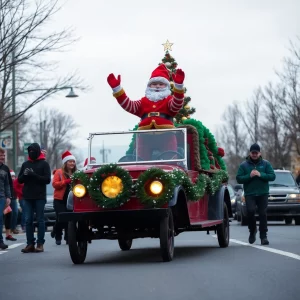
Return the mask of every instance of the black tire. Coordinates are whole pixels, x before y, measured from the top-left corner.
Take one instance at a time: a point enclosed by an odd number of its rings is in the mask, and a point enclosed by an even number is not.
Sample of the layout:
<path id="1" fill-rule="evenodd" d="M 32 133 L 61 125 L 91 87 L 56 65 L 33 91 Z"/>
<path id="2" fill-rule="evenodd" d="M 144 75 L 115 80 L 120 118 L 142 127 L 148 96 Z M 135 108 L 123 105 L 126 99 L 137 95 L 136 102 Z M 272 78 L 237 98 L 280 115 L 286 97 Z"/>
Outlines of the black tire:
<path id="1" fill-rule="evenodd" d="M 293 220 L 292 217 L 285 217 L 285 224 L 287 225 L 291 225 Z"/>
<path id="2" fill-rule="evenodd" d="M 245 217 L 241 211 L 241 226 L 247 226 L 248 224 L 248 218 L 246 216 Z"/>
<path id="3" fill-rule="evenodd" d="M 218 225 L 217 226 L 217 234 L 219 245 L 221 248 L 225 248 L 228 247 L 229 243 L 230 235 L 229 218 L 228 211 L 226 203 L 224 203 L 224 212 L 223 223 Z"/>
<path id="4" fill-rule="evenodd" d="M 295 217 L 295 225 L 300 225 L 300 217 Z"/>
<path id="5" fill-rule="evenodd" d="M 127 251 L 131 249 L 132 243 L 132 239 L 124 240 L 126 239 L 118 239 L 119 246 L 122 251 Z"/>
<path id="6" fill-rule="evenodd" d="M 168 214 L 169 215 L 161 219 L 160 224 L 160 243 L 161 255 L 164 262 L 167 262 L 172 261 L 174 254 L 174 225 L 172 211 L 173 210 L 169 209 Z"/>
<path id="7" fill-rule="evenodd" d="M 74 264 L 82 264 L 85 260 L 87 252 L 87 248 L 88 244 L 87 240 L 85 240 L 83 235 L 82 233 L 84 232 L 84 228 L 80 228 L 80 226 L 84 226 L 85 225 L 73 221 L 68 223 L 68 238 L 69 250 L 71 258 Z"/>

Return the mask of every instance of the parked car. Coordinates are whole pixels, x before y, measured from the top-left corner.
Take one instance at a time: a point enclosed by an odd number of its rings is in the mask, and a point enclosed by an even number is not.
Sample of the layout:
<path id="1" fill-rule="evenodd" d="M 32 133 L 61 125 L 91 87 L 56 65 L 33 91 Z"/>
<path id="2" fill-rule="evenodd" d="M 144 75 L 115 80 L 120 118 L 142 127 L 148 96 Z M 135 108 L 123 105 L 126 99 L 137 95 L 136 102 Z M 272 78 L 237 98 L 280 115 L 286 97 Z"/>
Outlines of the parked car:
<path id="1" fill-rule="evenodd" d="M 287 170 L 275 170 L 276 177 L 275 181 L 269 183 L 270 188 L 269 195 L 268 207 L 267 212 L 268 220 L 280 221 L 284 220 L 286 224 L 291 224 L 294 217 L 296 225 L 300 225 L 300 190 L 291 172 Z M 236 210 L 237 216 L 237 220 L 241 222 L 241 225 L 248 225 L 246 206 L 244 192 L 243 192 L 241 196 L 237 198 L 237 205 Z"/>
<path id="2" fill-rule="evenodd" d="M 232 212 L 235 216 L 235 220 L 236 218 L 236 203 L 237 197 L 241 194 L 241 190 L 235 191 L 235 190 L 232 185 L 228 184 L 227 185 L 226 184 L 227 188 L 227 189 L 229 193 L 230 197 Z"/>
<path id="3" fill-rule="evenodd" d="M 52 183 L 50 183 L 49 185 L 48 183 L 46 190 L 47 195 L 47 200 L 44 211 L 45 219 L 45 223 L 46 229 L 48 226 L 52 226 L 55 224 L 56 220 L 56 216 L 53 205 L 54 198 L 53 197 L 54 189 L 52 185 Z"/>

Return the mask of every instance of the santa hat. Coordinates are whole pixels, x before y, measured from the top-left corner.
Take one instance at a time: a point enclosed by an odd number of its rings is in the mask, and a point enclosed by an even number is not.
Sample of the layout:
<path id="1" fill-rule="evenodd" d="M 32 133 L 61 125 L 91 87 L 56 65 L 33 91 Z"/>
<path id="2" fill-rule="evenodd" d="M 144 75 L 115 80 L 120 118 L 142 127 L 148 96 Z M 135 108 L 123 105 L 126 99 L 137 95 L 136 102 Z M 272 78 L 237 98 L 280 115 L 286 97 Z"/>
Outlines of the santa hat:
<path id="1" fill-rule="evenodd" d="M 148 83 L 148 87 L 151 83 L 156 82 L 161 82 L 165 84 L 169 87 L 170 87 L 170 85 L 169 78 L 170 78 L 168 69 L 166 67 L 164 64 L 160 64 L 152 73 Z"/>
<path id="2" fill-rule="evenodd" d="M 67 162 L 69 160 L 75 160 L 76 163 L 76 160 L 74 156 L 67 150 L 68 151 L 65 151 L 62 155 L 62 162 L 63 164 Z"/>
<path id="3" fill-rule="evenodd" d="M 10 170 L 10 175 L 12 176 L 16 176 L 15 172 L 12 170 Z"/>
<path id="4" fill-rule="evenodd" d="M 90 163 L 95 164 L 96 163 L 96 159 L 93 157 L 90 158 Z M 84 167 L 87 166 L 88 162 L 88 158 L 87 157 L 84 163 Z"/>

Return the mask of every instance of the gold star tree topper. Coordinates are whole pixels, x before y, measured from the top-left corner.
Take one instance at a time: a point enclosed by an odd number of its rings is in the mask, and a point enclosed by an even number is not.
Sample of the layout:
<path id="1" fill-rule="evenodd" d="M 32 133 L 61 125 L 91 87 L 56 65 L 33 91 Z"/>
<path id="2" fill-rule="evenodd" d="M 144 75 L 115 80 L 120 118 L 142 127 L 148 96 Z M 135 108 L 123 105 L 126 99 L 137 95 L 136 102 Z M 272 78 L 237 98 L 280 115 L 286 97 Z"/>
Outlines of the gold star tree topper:
<path id="1" fill-rule="evenodd" d="M 164 47 L 164 51 L 170 51 L 168 50 L 172 51 L 172 49 L 173 43 L 170 43 L 167 39 L 166 43 L 162 44 Z"/>

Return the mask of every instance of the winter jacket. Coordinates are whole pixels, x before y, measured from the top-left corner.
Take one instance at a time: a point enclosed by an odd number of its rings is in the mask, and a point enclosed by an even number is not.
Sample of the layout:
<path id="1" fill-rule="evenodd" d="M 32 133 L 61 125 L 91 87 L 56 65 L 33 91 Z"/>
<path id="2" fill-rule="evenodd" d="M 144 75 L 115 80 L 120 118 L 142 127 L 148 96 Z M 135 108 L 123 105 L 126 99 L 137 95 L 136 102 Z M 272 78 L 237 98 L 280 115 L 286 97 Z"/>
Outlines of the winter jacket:
<path id="1" fill-rule="evenodd" d="M 66 178 L 64 174 L 62 169 L 59 169 L 55 171 L 54 176 L 52 181 L 52 185 L 54 189 L 54 199 L 57 200 L 63 200 L 64 196 L 65 193 L 67 188 L 70 183 L 68 178 Z"/>
<path id="2" fill-rule="evenodd" d="M 5 164 L 1 164 L 0 167 L 0 198 L 12 198 L 13 191 L 12 184 L 12 179 L 10 174 L 10 170 Z M 0 213 L 2 213 L 1 211 Z"/>
<path id="3" fill-rule="evenodd" d="M 248 156 L 245 161 L 240 165 L 237 174 L 236 179 L 239 184 L 243 184 L 244 190 L 244 195 L 246 196 L 251 195 L 256 196 L 265 195 L 269 194 L 269 181 L 275 181 L 276 176 L 270 162 L 261 158 L 255 164 Z M 261 176 L 250 177 L 250 172 L 255 169 L 260 172 Z"/>
<path id="4" fill-rule="evenodd" d="M 51 179 L 51 173 L 49 164 L 45 160 L 45 156 L 41 153 L 39 157 L 35 160 L 30 159 L 23 163 L 18 177 L 18 183 L 24 183 L 23 191 L 23 198 L 26 200 L 46 200 L 46 185 L 50 183 Z M 24 175 L 25 168 L 33 169 L 33 174 Z"/>

